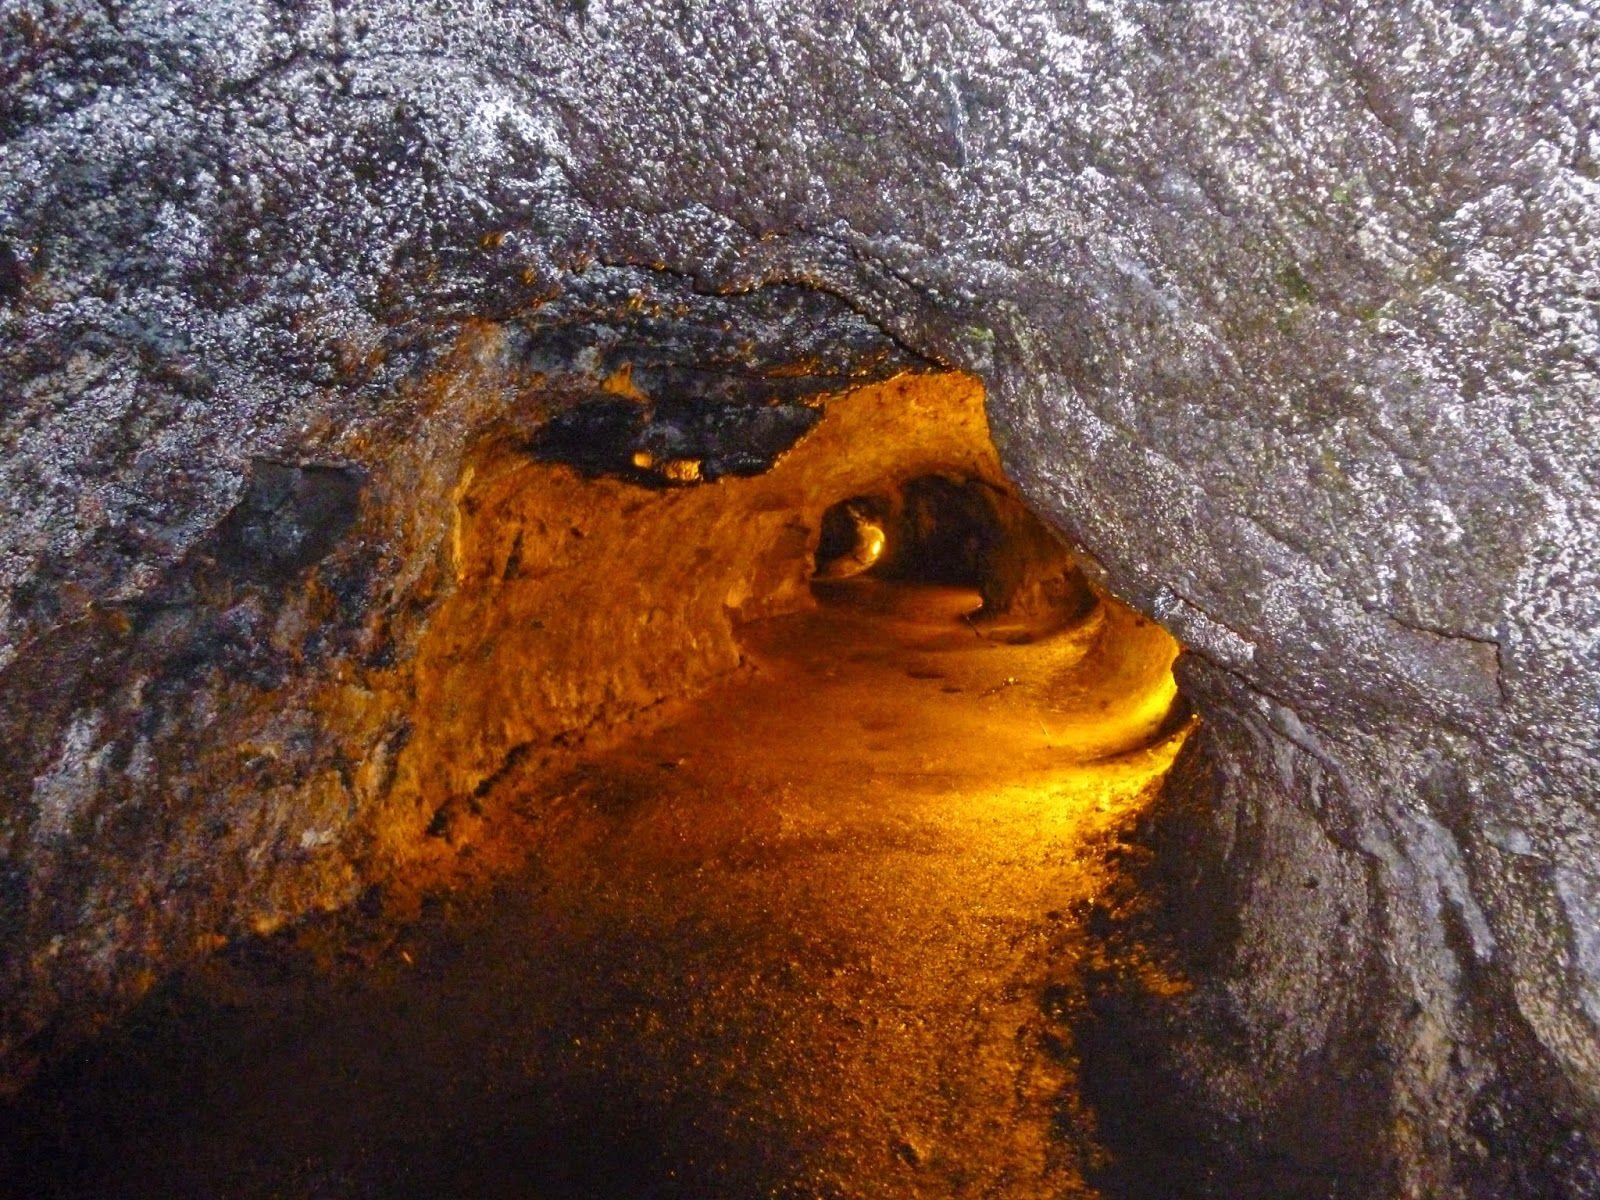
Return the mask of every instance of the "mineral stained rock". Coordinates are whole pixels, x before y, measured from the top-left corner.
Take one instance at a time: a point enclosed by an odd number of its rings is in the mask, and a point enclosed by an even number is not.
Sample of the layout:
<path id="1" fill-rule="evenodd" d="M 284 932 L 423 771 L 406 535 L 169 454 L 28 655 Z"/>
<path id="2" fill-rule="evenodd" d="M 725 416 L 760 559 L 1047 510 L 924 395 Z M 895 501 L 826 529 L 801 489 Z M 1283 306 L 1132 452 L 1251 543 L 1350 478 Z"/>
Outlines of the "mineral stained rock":
<path id="1" fill-rule="evenodd" d="M 1229 934 L 1187 1015 L 1196 1034 L 1181 1070 L 1240 1139 L 1271 1139 L 1275 1116 L 1358 1077 L 1383 1108 L 1374 1152 L 1390 1195 L 1510 1197 L 1600 1195 L 1600 261 L 1600 19 L 1588 4 L 1149 2 L 607 3 L 602 0 L 187 4 L 0 1 L 0 820 L 0 981 L 7 1066 L 23 1063 L 76 1008 L 115 1001 L 219 936 L 349 898 L 364 879 L 365 814 L 390 785 L 409 727 L 361 689 L 413 648 L 449 581 L 441 566 L 465 462 L 486 441 L 533 443 L 546 419 L 581 402 L 671 390 L 686 428 L 755 420 L 692 406 L 805 398 L 804 380 L 883 376 L 917 356 L 981 376 L 1002 461 L 1029 499 L 1071 537 L 1113 591 L 1160 619 L 1187 644 L 1186 687 L 1207 722 L 1186 769 L 1192 888 L 1225 909 Z"/>

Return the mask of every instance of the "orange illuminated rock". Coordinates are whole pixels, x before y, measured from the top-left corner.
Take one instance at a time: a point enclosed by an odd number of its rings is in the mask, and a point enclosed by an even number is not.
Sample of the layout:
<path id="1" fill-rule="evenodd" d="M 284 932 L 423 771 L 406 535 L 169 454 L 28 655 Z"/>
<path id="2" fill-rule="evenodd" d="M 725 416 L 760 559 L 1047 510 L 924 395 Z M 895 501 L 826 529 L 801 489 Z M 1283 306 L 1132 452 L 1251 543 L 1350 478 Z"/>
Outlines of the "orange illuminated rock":
<path id="1" fill-rule="evenodd" d="M 988 432 L 982 386 L 968 375 L 906 375 L 823 399 L 823 420 L 766 474 L 659 491 L 530 459 L 511 446 L 487 446 L 472 464 L 457 503 L 449 593 L 433 615 L 412 667 L 414 729 L 394 773 L 398 800 L 386 839 L 400 853 L 452 798 L 474 793 L 514 754 L 541 753 L 597 737 L 666 700 L 690 695 L 742 662 L 734 631 L 740 622 L 810 607 L 809 583 L 826 510 L 844 498 L 866 494 L 897 495 L 914 480 L 947 479 L 981 490 L 1004 516 L 1003 536 L 1014 537 L 1012 561 L 997 551 L 989 556 L 1013 578 L 988 585 L 999 607 L 1039 562 L 1056 578 L 1078 578 L 1063 549 L 1011 495 Z M 651 462 L 678 482 L 691 483 L 698 475 L 692 462 Z"/>

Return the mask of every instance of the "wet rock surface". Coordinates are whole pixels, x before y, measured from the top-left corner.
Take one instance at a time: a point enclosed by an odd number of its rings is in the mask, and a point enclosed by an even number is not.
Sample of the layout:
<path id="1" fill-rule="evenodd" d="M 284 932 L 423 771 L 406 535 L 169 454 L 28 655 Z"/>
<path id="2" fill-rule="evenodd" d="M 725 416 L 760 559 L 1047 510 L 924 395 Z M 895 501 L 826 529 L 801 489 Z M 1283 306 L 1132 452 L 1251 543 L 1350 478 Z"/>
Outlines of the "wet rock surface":
<path id="1" fill-rule="evenodd" d="M 908 351 L 982 376 L 1002 457 L 1028 497 L 1078 542 L 1109 583 L 1190 646 L 1185 683 L 1207 723 L 1191 777 L 1210 801 L 1174 812 L 1195 860 L 1170 880 L 1175 910 L 1226 914 L 1209 986 L 1170 1011 L 1182 1078 L 1237 1139 L 1265 1139 L 1288 1101 L 1358 1071 L 1378 1079 L 1383 1186 L 1410 1195 L 1593 1195 L 1600 1082 L 1600 833 L 1597 311 L 1596 18 L 1586 7 L 1108 2 L 1060 12 L 1007 3 L 778 7 L 570 4 L 40 5 L 14 0 L 0 11 L 0 523 L 5 1057 L 22 1062 L 61 1012 L 130 994 L 216 936 L 356 895 L 363 823 L 407 726 L 378 712 L 340 745 L 307 705 L 329 682 L 403 658 L 449 579 L 435 569 L 467 445 L 480 436 L 531 437 L 552 411 L 604 396 L 615 366 L 584 353 L 604 340 L 664 345 L 654 368 L 710 399 L 745 390 L 738 342 L 847 347 L 819 373 L 879 372 Z M 362 472 L 359 514 L 330 549 L 315 535 L 265 554 L 294 586 L 224 585 L 206 542 L 252 495 L 261 460 Z M 739 297 L 782 285 L 809 296 L 736 323 Z M 805 352 L 762 374 L 790 379 L 820 365 Z"/>

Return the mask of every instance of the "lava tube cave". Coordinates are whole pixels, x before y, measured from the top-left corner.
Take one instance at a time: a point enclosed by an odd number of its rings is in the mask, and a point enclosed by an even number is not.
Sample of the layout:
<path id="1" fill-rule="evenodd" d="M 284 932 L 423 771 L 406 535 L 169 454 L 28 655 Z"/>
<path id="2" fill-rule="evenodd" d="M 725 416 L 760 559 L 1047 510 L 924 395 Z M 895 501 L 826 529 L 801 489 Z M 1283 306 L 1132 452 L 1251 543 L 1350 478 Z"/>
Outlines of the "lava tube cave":
<path id="1" fill-rule="evenodd" d="M 1117 856 L 1190 730 L 1173 682 L 1174 640 L 1091 584 L 1064 543 L 1014 496 L 989 442 L 981 388 L 971 377 L 920 373 L 809 401 L 792 444 L 759 470 L 722 472 L 643 394 L 571 408 L 531 439 L 486 438 L 454 487 L 445 584 L 405 675 L 412 727 L 389 772 L 407 798 L 376 837 L 395 867 L 355 908 L 246 938 L 159 988 L 118 1031 L 45 1074 L 8 1144 L 9 1170 L 35 1195 L 753 1196 L 1079 1194 L 1110 1157 L 1079 1087 L 1072 1012 L 1117 950 L 1095 932 L 1129 882 Z M 676 454 L 647 448 L 678 436 Z"/>
<path id="2" fill-rule="evenodd" d="M 1594 4 L 797 0 L 0 0 L 0 1200 L 1600 1200 L 1600 57 Z"/>

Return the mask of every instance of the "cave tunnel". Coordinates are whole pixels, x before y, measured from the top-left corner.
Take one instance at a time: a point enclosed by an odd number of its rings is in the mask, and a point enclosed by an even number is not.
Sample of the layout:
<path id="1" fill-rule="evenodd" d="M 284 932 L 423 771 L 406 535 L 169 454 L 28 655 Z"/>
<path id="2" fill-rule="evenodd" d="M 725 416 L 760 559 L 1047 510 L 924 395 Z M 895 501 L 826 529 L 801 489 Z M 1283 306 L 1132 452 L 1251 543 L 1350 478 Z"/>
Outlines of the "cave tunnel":
<path id="1" fill-rule="evenodd" d="M 338 0 L 0 0 L 0 1198 L 547 1200 L 1600 1200 L 1600 233 L 1596 5 L 968 0 Z"/>
<path id="2" fill-rule="evenodd" d="M 915 370 L 801 400 L 659 404 L 628 369 L 524 434 L 489 431 L 469 453 L 451 491 L 434 604 L 403 670 L 408 729 L 385 769 L 400 802 L 373 835 L 390 865 L 354 907 L 248 936 L 162 985 L 109 1034 L 45 1070 L 13 1117 L 8 1167 L 32 1195 L 728 1196 L 897 1194 L 1051 1196 L 1109 1178 L 1071 1037 L 1092 959 L 1102 974 L 1119 954 L 1101 926 L 1138 889 L 1117 856 L 1191 729 L 1173 682 L 1174 640 L 1091 583 L 1068 545 L 1021 501 L 998 465 L 977 380 Z M 285 527 L 318 519 L 349 487 L 344 477 L 298 479 L 304 505 L 276 466 L 266 473 L 271 502 L 236 514 L 226 534 L 261 562 Z"/>

